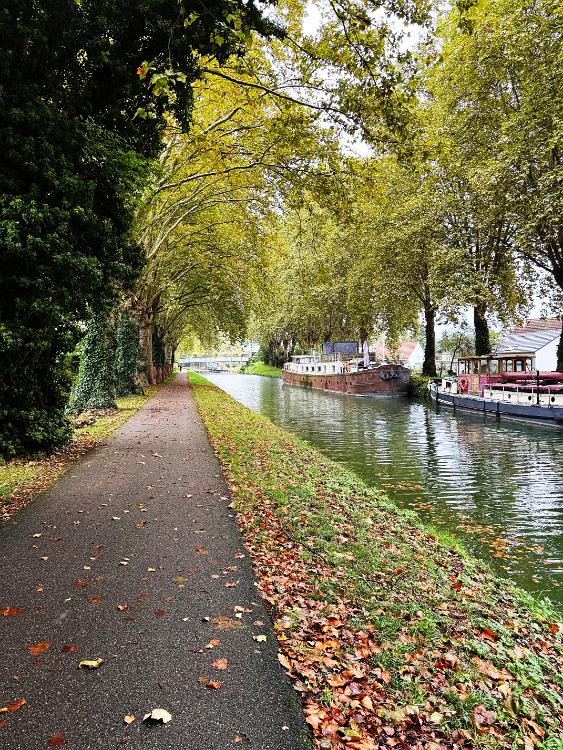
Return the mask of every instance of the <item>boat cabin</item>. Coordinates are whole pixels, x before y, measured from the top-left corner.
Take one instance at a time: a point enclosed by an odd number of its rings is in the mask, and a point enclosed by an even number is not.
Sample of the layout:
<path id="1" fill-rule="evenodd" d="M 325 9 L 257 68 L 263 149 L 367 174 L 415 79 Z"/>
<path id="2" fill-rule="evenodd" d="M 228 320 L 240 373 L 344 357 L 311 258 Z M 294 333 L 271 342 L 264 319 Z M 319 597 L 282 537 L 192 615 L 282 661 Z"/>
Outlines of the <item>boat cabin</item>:
<path id="1" fill-rule="evenodd" d="M 503 381 L 506 373 L 530 373 L 535 371 L 535 358 L 534 353 L 528 352 L 512 353 L 500 354 L 477 357 L 463 357 L 458 360 L 458 381 L 461 385 L 466 382 L 465 392 L 471 395 L 482 396 L 485 388 L 492 384 Z"/>

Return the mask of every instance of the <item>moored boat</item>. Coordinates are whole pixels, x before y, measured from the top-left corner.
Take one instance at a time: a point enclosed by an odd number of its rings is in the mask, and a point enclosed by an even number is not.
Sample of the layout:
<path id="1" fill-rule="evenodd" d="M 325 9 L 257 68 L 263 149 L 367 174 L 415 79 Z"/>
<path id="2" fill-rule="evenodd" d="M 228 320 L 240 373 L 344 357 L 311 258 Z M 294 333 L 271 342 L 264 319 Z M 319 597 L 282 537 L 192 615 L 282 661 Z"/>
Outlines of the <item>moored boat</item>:
<path id="1" fill-rule="evenodd" d="M 459 359 L 457 377 L 429 383 L 430 396 L 437 404 L 484 413 L 498 417 L 533 421 L 563 428 L 563 373 L 536 370 L 534 354 L 523 352 L 505 354 L 490 355 L 482 357 L 467 357 Z"/>
<path id="2" fill-rule="evenodd" d="M 407 395 L 410 376 L 410 370 L 399 363 L 377 363 L 366 357 L 362 358 L 350 353 L 338 353 L 297 356 L 292 357 L 292 361 L 285 364 L 282 376 L 283 382 L 287 384 L 342 393 L 387 396 Z"/>

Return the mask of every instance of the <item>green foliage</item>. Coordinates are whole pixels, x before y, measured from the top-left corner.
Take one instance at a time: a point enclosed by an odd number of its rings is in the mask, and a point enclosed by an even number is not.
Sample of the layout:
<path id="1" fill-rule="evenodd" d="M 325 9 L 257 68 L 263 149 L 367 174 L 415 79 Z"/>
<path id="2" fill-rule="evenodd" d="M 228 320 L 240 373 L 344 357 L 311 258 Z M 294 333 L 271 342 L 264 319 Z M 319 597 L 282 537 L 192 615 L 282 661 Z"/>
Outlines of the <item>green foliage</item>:
<path id="1" fill-rule="evenodd" d="M 116 329 L 115 378 L 115 390 L 118 397 L 128 396 L 132 394 L 142 395 L 143 390 L 139 382 L 139 370 L 142 354 L 139 339 L 139 324 L 132 320 L 127 309 L 122 309 L 119 314 Z"/>
<path id="2" fill-rule="evenodd" d="M 68 412 L 75 412 L 93 409 L 116 408 L 116 373 L 115 369 L 116 353 L 116 339 L 114 322 L 112 318 L 108 318 L 107 314 L 102 313 L 95 316 L 88 322 L 86 334 L 81 346 L 81 361 L 78 380 L 70 401 Z"/>
<path id="3" fill-rule="evenodd" d="M 160 152 L 162 136 L 170 111 L 185 128 L 189 122 L 192 103 L 192 84 L 199 74 L 199 56 L 210 54 L 223 61 L 244 49 L 251 28 L 274 31 L 253 2 L 222 0 L 206 3 L 203 14 L 199 4 L 187 0 L 179 7 L 175 0 L 80 0 L 38 0 L 32 3 L 5 0 L 0 17 L 0 152 L 3 158 L 0 173 L 0 361 L 0 451 L 4 454 L 50 448 L 68 439 L 69 431 L 64 415 L 69 380 L 61 370 L 64 353 L 73 350 L 78 339 L 78 322 L 103 309 L 120 288 L 130 288 L 142 267 L 143 255 L 132 235 L 134 202 L 147 175 L 148 162 Z M 164 91 L 159 82 L 164 73 L 167 83 Z"/>

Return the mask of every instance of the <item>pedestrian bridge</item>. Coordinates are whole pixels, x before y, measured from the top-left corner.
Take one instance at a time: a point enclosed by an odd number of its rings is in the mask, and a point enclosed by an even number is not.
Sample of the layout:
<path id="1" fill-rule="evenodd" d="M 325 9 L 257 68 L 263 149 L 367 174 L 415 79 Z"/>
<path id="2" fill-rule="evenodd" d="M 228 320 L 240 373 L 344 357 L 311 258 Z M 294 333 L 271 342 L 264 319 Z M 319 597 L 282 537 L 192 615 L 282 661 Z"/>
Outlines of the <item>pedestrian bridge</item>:
<path id="1" fill-rule="evenodd" d="M 208 370 L 216 368 L 217 366 L 232 369 L 239 367 L 242 364 L 248 362 L 250 355 L 244 355 L 240 356 L 223 356 L 215 357 L 205 356 L 199 357 L 191 356 L 178 358 L 178 364 L 180 369 L 202 370 Z"/>

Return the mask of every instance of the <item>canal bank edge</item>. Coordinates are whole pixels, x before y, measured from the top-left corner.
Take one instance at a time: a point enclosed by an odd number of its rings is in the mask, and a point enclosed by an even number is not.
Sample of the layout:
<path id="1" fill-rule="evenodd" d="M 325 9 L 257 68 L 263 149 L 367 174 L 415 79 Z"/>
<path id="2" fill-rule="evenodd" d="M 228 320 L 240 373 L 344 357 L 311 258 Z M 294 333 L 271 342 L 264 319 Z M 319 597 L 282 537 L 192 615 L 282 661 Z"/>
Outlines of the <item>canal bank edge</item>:
<path id="1" fill-rule="evenodd" d="M 492 574 L 485 566 L 465 553 L 458 543 L 424 527 L 413 513 L 399 509 L 355 475 L 239 403 L 201 377 L 189 374 L 200 411 L 229 483 L 238 520 L 260 582 L 260 591 L 274 619 L 280 647 L 280 660 L 300 693 L 316 748 L 372 750 L 379 747 L 448 748 L 476 747 L 557 750 L 563 744 L 563 652 L 561 619 L 553 607 Z"/>

